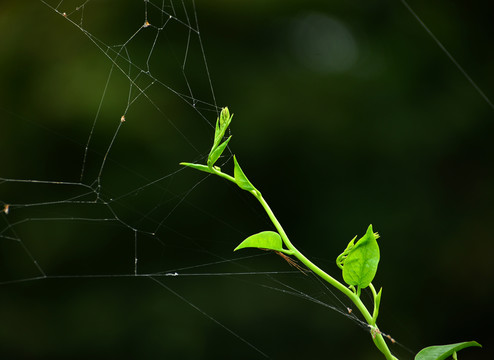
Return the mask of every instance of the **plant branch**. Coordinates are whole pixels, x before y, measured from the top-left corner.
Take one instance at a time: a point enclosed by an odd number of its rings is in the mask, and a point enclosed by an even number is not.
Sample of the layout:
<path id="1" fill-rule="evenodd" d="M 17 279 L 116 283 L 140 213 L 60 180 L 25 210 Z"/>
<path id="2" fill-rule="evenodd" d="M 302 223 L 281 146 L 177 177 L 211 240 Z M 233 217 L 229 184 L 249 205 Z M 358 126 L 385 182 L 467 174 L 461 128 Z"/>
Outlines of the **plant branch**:
<path id="1" fill-rule="evenodd" d="M 276 228 L 277 232 L 268 231 L 256 234 L 248 238 L 238 246 L 236 250 L 245 247 L 254 247 L 281 252 L 295 257 L 314 273 L 344 294 L 352 301 L 363 316 L 371 329 L 371 336 L 376 346 L 385 356 L 387 360 L 398 360 L 391 353 L 383 337 L 376 324 L 380 300 L 381 290 L 378 295 L 369 280 L 369 275 L 363 276 L 358 275 L 363 271 L 358 272 L 356 279 L 352 278 L 356 274 L 350 274 L 350 282 L 345 276 L 346 267 L 357 268 L 362 260 L 362 252 L 374 255 L 369 259 L 364 259 L 374 272 L 371 276 L 373 278 L 377 269 L 377 263 L 379 259 L 379 251 L 376 240 L 378 234 L 372 232 L 372 226 L 370 226 L 365 236 L 355 244 L 353 239 L 343 254 L 338 257 L 337 262 L 338 266 L 343 269 L 344 280 L 351 286 L 349 288 L 325 272 L 306 257 L 293 245 L 268 204 L 259 192 L 247 178 L 234 155 L 234 176 L 223 173 L 220 168 L 214 165 L 220 157 L 230 141 L 231 136 L 223 141 L 224 134 L 230 123 L 233 115 L 229 113 L 228 108 L 224 108 L 216 122 L 214 142 L 207 160 L 207 165 L 184 163 L 180 164 L 205 172 L 216 175 L 237 185 L 242 189 L 249 192 L 257 199 Z M 367 286 L 371 287 L 374 299 L 374 308 L 372 316 L 360 298 L 360 291 Z"/>
<path id="2" fill-rule="evenodd" d="M 370 313 L 361 300 L 356 294 L 347 287 L 321 269 L 306 257 L 292 244 L 281 225 L 266 201 L 258 191 L 253 191 L 251 192 L 260 203 L 275 227 L 281 236 L 288 250 L 290 250 L 296 258 L 317 275 L 347 296 L 356 306 L 372 329 L 378 330 L 371 334 L 376 347 L 384 354 L 387 360 L 399 360 L 392 355 L 382 335 L 376 325 L 378 310 L 376 310 L 376 298 L 378 297 L 373 286 L 370 288 L 374 295 L 374 316 L 370 314 Z M 379 307 L 379 303 L 377 303 L 377 308 Z"/>

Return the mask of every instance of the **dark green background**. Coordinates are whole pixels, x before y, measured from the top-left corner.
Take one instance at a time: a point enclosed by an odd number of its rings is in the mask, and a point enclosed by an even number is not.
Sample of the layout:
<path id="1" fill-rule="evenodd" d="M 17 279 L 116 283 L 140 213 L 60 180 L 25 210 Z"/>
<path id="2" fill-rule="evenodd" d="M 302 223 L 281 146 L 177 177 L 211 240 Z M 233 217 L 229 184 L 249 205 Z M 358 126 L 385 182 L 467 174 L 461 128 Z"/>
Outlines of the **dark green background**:
<path id="1" fill-rule="evenodd" d="M 428 345 L 476 340 L 484 345 L 484 350 L 470 349 L 460 359 L 488 359 L 492 358 L 493 235 L 493 110 L 399 1 L 196 1 L 197 15 L 218 106 L 228 105 L 234 114 L 231 148 L 254 183 L 263 193 L 294 243 L 310 258 L 336 277 L 341 276 L 333 261 L 355 234 L 362 235 L 370 222 L 380 234 L 381 261 L 375 285 L 384 287 L 379 327 L 414 352 Z M 146 278 L 83 278 L 78 275 L 133 274 L 135 232 L 115 222 L 53 221 L 27 221 L 2 234 L 21 238 L 49 276 L 76 275 L 73 279 L 51 279 L 3 284 L 0 288 L 0 353 L 3 358 L 47 359 L 74 358 L 258 359 L 263 357 L 165 288 Z M 142 96 L 129 109 L 101 178 L 105 199 L 114 198 L 172 173 L 160 182 L 111 204 L 124 223 L 151 232 L 165 218 L 155 237 L 138 233 L 139 272 L 146 273 L 176 269 L 259 253 L 254 251 L 231 255 L 231 250 L 245 237 L 270 225 L 256 202 L 220 179 L 208 178 L 184 197 L 204 176 L 189 170 L 179 172 L 178 162 L 204 159 L 209 149 L 215 113 L 198 103 L 202 116 L 160 84 L 145 91 L 160 111 Z M 41 2 L 0 2 L 0 178 L 78 181 L 84 150 L 112 63 L 82 32 Z M 162 278 L 163 283 L 274 359 L 381 359 L 365 331 L 334 311 L 261 286 L 284 287 L 263 276 L 201 276 Z M 490 99 L 494 97 L 494 64 L 492 8 L 487 2 L 409 1 L 412 7 Z M 353 35 L 358 53 L 355 63 L 344 71 L 316 71 L 294 54 L 310 37 L 294 44 L 296 23 L 315 14 L 337 20 Z M 123 44 L 144 22 L 143 2 L 93 1 L 85 6 L 83 27 L 106 44 Z M 115 70 L 99 115 L 86 168 L 85 185 L 95 181 L 102 159 L 127 104 L 129 81 Z M 179 92 L 187 91 L 181 72 L 187 31 L 171 22 L 155 47 L 150 70 L 155 77 Z M 11 205 L 66 200 L 87 191 L 83 188 L 0 182 L 0 200 Z M 30 218 L 106 218 L 112 215 L 102 205 L 13 206 L 0 227 Z M 25 279 L 40 275 L 18 242 L 0 238 L 1 281 Z M 278 256 L 267 256 L 179 271 L 185 273 L 291 270 Z M 193 35 L 186 70 L 195 98 L 213 103 L 197 41 Z M 344 309 L 318 282 L 301 275 L 279 275 L 274 278 Z M 134 65 L 144 67 L 153 37 L 143 31 L 127 46 Z M 414 356 L 399 346 L 391 347 L 402 360 Z M 64 2 L 59 11 L 68 11 L 82 2 Z M 150 7 L 150 24 L 162 21 Z M 68 17 L 79 24 L 78 12 Z"/>

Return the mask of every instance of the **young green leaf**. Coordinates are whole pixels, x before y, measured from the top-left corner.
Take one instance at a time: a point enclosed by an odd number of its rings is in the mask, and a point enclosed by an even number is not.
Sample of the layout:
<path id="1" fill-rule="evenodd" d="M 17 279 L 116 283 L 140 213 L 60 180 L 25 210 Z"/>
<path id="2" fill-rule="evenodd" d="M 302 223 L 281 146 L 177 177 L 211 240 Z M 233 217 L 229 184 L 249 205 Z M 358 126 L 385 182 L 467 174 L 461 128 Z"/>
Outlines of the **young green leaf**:
<path id="1" fill-rule="evenodd" d="M 229 142 L 231 138 L 231 136 L 220 145 L 215 148 L 209 155 L 207 163 L 209 167 L 215 166 L 214 165 L 225 149 Z"/>
<path id="2" fill-rule="evenodd" d="M 382 294 L 382 287 L 374 299 L 374 306 L 373 317 L 373 321 L 374 325 L 376 323 L 379 312 L 380 303 Z"/>
<path id="3" fill-rule="evenodd" d="M 211 169 L 208 166 L 199 164 L 189 163 L 185 162 L 181 162 L 180 165 L 188 167 L 201 171 L 209 173 L 213 173 Z"/>
<path id="4" fill-rule="evenodd" d="M 476 346 L 477 347 L 483 347 L 475 341 L 468 341 L 470 342 L 465 342 L 447 345 L 435 346 L 431 346 L 423 349 L 415 356 L 415 360 L 442 360 L 446 359 L 451 356 L 458 351 L 468 347 Z"/>
<path id="5" fill-rule="evenodd" d="M 234 251 L 244 248 L 254 248 L 265 249 L 284 252 L 285 251 L 282 246 L 282 241 L 281 237 L 278 233 L 271 231 L 265 231 L 253 235 L 247 238 L 234 249 Z"/>
<path id="6" fill-rule="evenodd" d="M 220 115 L 220 127 L 224 127 L 226 129 L 229 125 L 233 116 L 234 115 L 230 116 L 230 115 L 228 107 L 224 107 L 221 112 Z"/>
<path id="7" fill-rule="evenodd" d="M 358 237 L 356 235 L 348 244 L 346 248 L 343 253 L 342 253 L 337 257 L 336 262 L 337 266 L 341 269 L 343 269 L 343 265 L 350 251 L 354 246 L 355 239 Z"/>
<path id="8" fill-rule="evenodd" d="M 224 136 L 224 135 L 232 120 L 233 115 L 230 115 L 229 111 L 227 107 L 226 107 L 222 109 L 222 110 L 219 117 L 217 119 L 215 130 L 214 142 L 212 148 L 210 152 L 210 156 L 219 145 Z"/>
<path id="9" fill-rule="evenodd" d="M 238 186 L 242 189 L 248 191 L 256 190 L 255 188 L 250 182 L 245 175 L 237 161 L 235 155 L 234 158 L 234 177 Z"/>
<path id="10" fill-rule="evenodd" d="M 345 282 L 350 285 L 357 286 L 361 289 L 366 288 L 373 280 L 377 271 L 378 264 L 380 257 L 379 248 L 376 239 L 376 235 L 372 229 L 372 225 L 370 225 L 366 233 L 350 250 L 343 263 L 343 277 Z"/>

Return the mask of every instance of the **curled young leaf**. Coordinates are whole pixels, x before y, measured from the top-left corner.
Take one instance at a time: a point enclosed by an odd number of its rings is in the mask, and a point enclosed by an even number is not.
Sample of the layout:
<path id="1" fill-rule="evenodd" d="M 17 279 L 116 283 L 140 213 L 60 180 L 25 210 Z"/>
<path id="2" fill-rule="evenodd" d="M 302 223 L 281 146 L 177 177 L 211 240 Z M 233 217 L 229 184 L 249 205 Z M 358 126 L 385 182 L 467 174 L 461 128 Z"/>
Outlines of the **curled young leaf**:
<path id="1" fill-rule="evenodd" d="M 475 341 L 468 341 L 470 342 L 465 342 L 453 344 L 437 346 L 431 346 L 423 349 L 415 356 L 415 360 L 442 360 L 446 359 L 450 356 L 459 351 L 465 348 L 474 346 L 479 347 L 483 347 Z"/>
<path id="2" fill-rule="evenodd" d="M 355 239 L 358 237 L 356 235 L 348 244 L 346 248 L 343 253 L 342 253 L 337 257 L 336 262 L 337 266 L 341 269 L 343 269 L 343 265 L 350 251 L 354 246 Z"/>
<path id="3" fill-rule="evenodd" d="M 249 191 L 256 190 L 255 188 L 250 182 L 240 167 L 240 166 L 237 161 L 235 155 L 234 157 L 234 177 L 238 186 L 244 190 Z"/>
<path id="4" fill-rule="evenodd" d="M 210 157 L 213 152 L 214 152 L 221 142 L 224 136 L 226 131 L 230 124 L 232 120 L 233 114 L 231 116 L 227 107 L 226 107 L 222 109 L 222 110 L 219 117 L 217 118 L 215 130 L 214 142 L 212 148 L 210 152 Z"/>
<path id="5" fill-rule="evenodd" d="M 207 163 L 209 167 L 213 167 L 216 162 L 219 158 L 225 149 L 229 142 L 231 138 L 231 136 L 220 145 L 216 147 L 216 149 L 210 153 L 208 158 Z"/>
<path id="6" fill-rule="evenodd" d="M 373 323 L 375 324 L 377 320 L 377 318 L 379 314 L 379 310 L 382 293 L 382 287 L 379 292 L 377 294 L 374 299 L 374 304 L 373 319 Z"/>
<path id="7" fill-rule="evenodd" d="M 223 128 L 224 126 L 225 130 L 229 125 L 231 121 L 233 114 L 231 117 L 230 115 L 228 107 L 224 107 L 221 112 L 220 115 L 220 127 Z"/>
<path id="8" fill-rule="evenodd" d="M 282 241 L 281 237 L 278 233 L 271 231 L 264 231 L 253 235 L 247 238 L 234 249 L 234 251 L 244 248 L 255 248 L 271 250 L 285 252 L 282 246 Z"/>
<path id="9" fill-rule="evenodd" d="M 376 239 L 376 235 L 372 229 L 372 225 L 370 225 L 366 233 L 349 251 L 347 256 L 343 261 L 343 277 L 345 282 L 350 285 L 356 286 L 361 289 L 366 288 L 373 280 L 377 271 L 378 264 L 380 257 L 379 248 Z"/>

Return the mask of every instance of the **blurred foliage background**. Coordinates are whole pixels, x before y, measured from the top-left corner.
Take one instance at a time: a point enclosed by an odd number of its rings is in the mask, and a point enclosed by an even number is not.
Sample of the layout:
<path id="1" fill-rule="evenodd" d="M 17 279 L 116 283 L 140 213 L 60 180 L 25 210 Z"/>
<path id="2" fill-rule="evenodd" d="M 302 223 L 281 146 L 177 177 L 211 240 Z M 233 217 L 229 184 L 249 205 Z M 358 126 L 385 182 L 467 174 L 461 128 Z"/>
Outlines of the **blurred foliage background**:
<path id="1" fill-rule="evenodd" d="M 375 285 L 384 288 L 379 327 L 414 352 L 428 345 L 476 340 L 484 345 L 484 350 L 467 350 L 462 359 L 492 359 L 493 235 L 493 110 L 399 1 L 197 1 L 195 14 L 187 1 L 189 15 L 197 14 L 217 103 L 234 111 L 231 147 L 252 182 L 261 190 L 297 247 L 336 277 L 341 276 L 333 261 L 354 235 L 362 235 L 370 222 L 380 234 L 381 261 Z M 134 268 L 134 231 L 113 222 L 57 221 L 24 221 L 13 228 L 48 275 L 73 275 L 77 278 L 16 282 L 0 286 L 0 354 L 7 359 L 107 358 L 226 359 L 256 359 L 262 356 L 162 286 L 144 278 L 86 278 L 82 275 L 131 274 Z M 1 1 L 0 10 L 1 45 L 0 50 L 0 178 L 79 181 L 85 145 L 102 99 L 83 182 L 93 186 L 103 157 L 128 103 L 129 81 L 115 69 L 103 98 L 112 62 L 82 32 L 41 2 Z M 209 150 L 215 113 L 206 109 L 201 115 L 160 84 L 145 91 L 156 107 L 142 95 L 132 104 L 110 154 L 100 182 L 106 199 L 117 197 L 167 175 L 161 182 L 115 202 L 114 209 L 125 223 L 147 230 L 157 229 L 156 237 L 138 233 L 139 272 L 145 273 L 198 265 L 258 252 L 231 255 L 231 250 L 245 237 L 270 225 L 256 202 L 225 183 L 190 171 L 179 171 L 179 161 L 200 160 Z M 192 276 L 163 279 L 163 283 L 274 359 L 381 359 L 367 332 L 334 311 L 261 286 L 273 283 L 261 276 Z M 411 6 L 489 98 L 494 98 L 494 63 L 492 6 L 489 2 L 410 1 Z M 107 44 L 123 44 L 144 22 L 144 2 L 90 1 L 84 8 L 83 28 Z M 150 68 L 155 77 L 178 92 L 188 92 L 181 71 L 188 32 L 171 22 L 154 48 Z M 0 182 L 0 201 L 9 204 L 55 202 L 85 193 L 86 188 Z M 63 204 L 13 209 L 3 217 L 1 227 L 31 218 L 109 218 L 106 206 L 78 206 Z M 17 241 L 0 238 L 1 282 L 40 275 Z M 186 73 L 196 99 L 213 102 L 198 42 L 190 42 Z M 241 271 L 290 270 L 287 264 L 272 254 L 257 258 L 196 269 L 196 273 Z M 128 53 L 135 65 L 145 68 L 154 37 L 140 34 L 129 43 Z M 320 284 L 301 275 L 276 278 L 328 301 Z M 398 345 L 391 348 L 402 359 L 412 359 L 414 355 Z M 64 1 L 59 10 L 72 9 L 81 2 Z M 163 21 L 149 8 L 149 23 Z M 68 17 L 79 24 L 80 11 Z M 149 85 L 143 77 L 137 79 L 142 87 Z"/>

